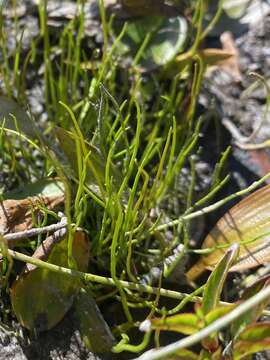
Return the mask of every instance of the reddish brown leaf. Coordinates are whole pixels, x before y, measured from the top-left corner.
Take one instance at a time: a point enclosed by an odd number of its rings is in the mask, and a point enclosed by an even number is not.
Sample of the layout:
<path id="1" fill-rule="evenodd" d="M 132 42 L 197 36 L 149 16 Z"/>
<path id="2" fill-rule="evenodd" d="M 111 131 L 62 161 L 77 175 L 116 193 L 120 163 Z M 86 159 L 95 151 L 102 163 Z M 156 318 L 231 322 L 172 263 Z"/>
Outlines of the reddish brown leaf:
<path id="1" fill-rule="evenodd" d="M 45 197 L 35 197 L 22 200 L 5 200 L 0 202 L 0 233 L 4 234 L 19 231 L 23 231 L 32 227 L 33 215 L 37 215 L 40 211 L 40 206 L 44 206 L 51 210 L 64 201 L 64 195 L 59 196 Z"/>
<path id="2" fill-rule="evenodd" d="M 54 210 L 56 207 L 64 202 L 64 196 L 63 185 L 58 179 L 45 179 L 33 184 L 26 185 L 21 191 L 17 191 L 13 193 L 7 194 L 7 198 L 1 201 L 0 202 L 0 233 L 3 234 L 21 231 L 31 228 L 33 225 L 33 215 L 36 216 L 41 213 L 41 208 L 45 207 L 50 210 Z"/>

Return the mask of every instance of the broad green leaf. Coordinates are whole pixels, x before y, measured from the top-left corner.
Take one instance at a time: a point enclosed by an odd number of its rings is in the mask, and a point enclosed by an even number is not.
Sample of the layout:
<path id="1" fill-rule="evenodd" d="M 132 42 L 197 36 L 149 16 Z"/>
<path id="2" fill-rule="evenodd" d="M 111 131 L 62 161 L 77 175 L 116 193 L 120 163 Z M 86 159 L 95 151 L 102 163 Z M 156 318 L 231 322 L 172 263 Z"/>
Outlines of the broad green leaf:
<path id="1" fill-rule="evenodd" d="M 266 351 L 270 349 L 270 338 L 267 339 L 254 342 L 244 341 L 238 341 L 234 348 L 234 360 L 238 360 L 242 359 L 246 360 L 248 355 L 255 354 L 259 352 Z"/>
<path id="2" fill-rule="evenodd" d="M 227 306 L 222 306 L 218 307 L 213 310 L 210 311 L 202 320 L 203 326 L 205 327 L 224 316 L 233 310 L 236 306 L 237 305 L 231 305 Z M 217 352 L 220 347 L 219 341 L 218 334 L 217 332 L 213 332 L 212 334 L 205 338 L 201 341 L 202 346 L 209 352 L 212 353 Z"/>
<path id="3" fill-rule="evenodd" d="M 97 305 L 90 293 L 90 292 L 84 289 L 81 289 L 75 300 L 75 305 L 74 303 L 76 317 L 79 322 L 80 333 L 86 348 L 95 353 L 100 353 L 109 352 L 115 344 L 115 340 Z"/>
<path id="4" fill-rule="evenodd" d="M 0 95 L 0 127 L 4 126 L 5 127 L 13 130 L 17 130 L 17 126 L 19 131 L 30 137 L 35 137 L 36 133 L 32 123 L 27 113 L 23 110 L 21 106 L 13 100 L 3 95 Z M 15 116 L 16 121 L 13 120 Z"/>
<path id="5" fill-rule="evenodd" d="M 21 199 L 25 199 L 29 197 L 36 197 L 34 196 L 40 197 L 59 196 L 63 196 L 64 192 L 64 186 L 62 181 L 58 179 L 54 178 L 48 178 L 46 179 L 42 179 L 38 181 L 33 183 L 29 183 L 13 191 L 3 194 L 3 199 L 15 199 L 19 200 Z"/>
<path id="6" fill-rule="evenodd" d="M 267 339 L 268 337 L 270 341 L 270 322 L 264 322 L 260 323 L 254 324 L 248 326 L 240 333 L 238 338 L 239 340 L 248 341 L 255 341 Z"/>
<path id="7" fill-rule="evenodd" d="M 246 327 L 246 329 L 241 332 L 235 345 L 233 350 L 234 354 L 234 359 L 236 360 L 245 358 L 247 355 L 252 354 L 270 349 L 270 322 L 264 323 L 253 324 Z"/>
<path id="8" fill-rule="evenodd" d="M 205 323 L 206 325 L 210 325 L 211 323 L 224 316 L 233 310 L 238 304 L 232 304 L 224 306 L 219 306 L 209 312 L 205 317 Z"/>
<path id="9" fill-rule="evenodd" d="M 182 50 L 188 34 L 188 28 L 186 19 L 183 17 L 168 18 L 159 16 L 146 16 L 140 19 L 130 20 L 127 24 L 126 32 L 118 46 L 118 50 L 121 55 L 130 56 L 133 60 L 136 59 L 138 63 L 132 64 L 143 70 L 148 71 L 160 66 L 164 65 L 170 61 Z M 146 47 L 142 50 L 142 44 Z M 140 57 L 138 54 L 140 51 Z"/>
<path id="10" fill-rule="evenodd" d="M 199 326 L 199 321 L 198 317 L 194 314 L 188 313 L 183 313 L 185 314 L 181 314 L 159 319 L 152 319 L 151 322 L 151 329 L 165 330 L 170 331 L 174 331 L 182 333 L 188 335 L 192 334 L 196 332 L 200 329 Z"/>
<path id="11" fill-rule="evenodd" d="M 227 276 L 229 270 L 237 258 L 239 249 L 239 245 L 233 245 L 228 251 L 218 264 L 214 270 L 211 274 L 206 284 L 203 295 L 202 310 L 205 315 L 209 313 L 209 312 L 217 307 L 220 300 L 220 296 L 223 289 L 223 286 Z"/>
<path id="12" fill-rule="evenodd" d="M 234 321 L 231 325 L 231 332 L 235 339 L 236 338 L 240 331 L 244 329 L 247 325 L 254 322 L 261 316 L 262 312 L 270 302 L 270 299 L 269 299 L 253 307 L 254 308 L 250 311 L 245 313 Z M 250 287 L 246 289 L 241 297 L 240 301 L 237 303 L 240 303 L 248 299 L 253 296 L 265 287 L 269 285 L 270 281 L 270 277 L 269 275 L 260 279 Z"/>
<path id="13" fill-rule="evenodd" d="M 234 305 L 222 306 L 216 307 L 216 308 L 212 310 L 205 316 L 204 321 L 204 326 L 208 326 L 209 325 L 213 322 L 224 316 L 233 310 L 236 306 L 236 304 L 232 304 Z M 217 332 L 215 332 L 206 338 L 202 340 L 201 344 L 202 343 L 203 347 L 212 353 L 217 351 L 219 347 L 219 344 Z"/>
<path id="14" fill-rule="evenodd" d="M 25 327 L 31 330 L 42 331 L 50 329 L 60 321 L 71 306 L 75 296 L 78 292 L 81 286 L 81 280 L 69 277 L 60 273 L 56 273 L 43 268 L 38 268 L 31 265 L 27 265 L 25 270 L 12 285 L 11 290 L 11 301 L 14 312 L 20 323 Z M 54 236 L 51 236 L 42 243 L 33 256 L 37 257 L 57 265 L 66 267 L 68 266 L 67 253 L 67 239 L 65 238 L 58 243 L 54 241 Z M 78 231 L 74 234 L 73 247 L 73 256 L 77 264 L 79 270 L 86 271 L 88 266 L 89 254 L 89 242 L 84 232 Z"/>
<path id="15" fill-rule="evenodd" d="M 221 294 L 223 289 L 223 286 L 230 268 L 235 261 L 238 255 L 239 246 L 233 245 L 228 251 L 218 264 L 210 276 L 205 286 L 203 295 L 202 308 L 202 313 L 206 316 L 210 312 L 216 309 L 219 303 Z M 203 347 L 211 352 L 215 352 L 219 347 L 219 342 L 217 334 L 213 333 L 202 341 Z M 219 310 L 215 315 L 218 316 L 222 316 L 222 311 Z"/>
<path id="16" fill-rule="evenodd" d="M 227 248 L 234 244 L 240 244 L 239 256 L 235 265 L 231 267 L 230 271 L 240 271 L 254 267 L 259 265 L 268 263 L 270 260 L 270 249 L 269 245 L 270 227 L 269 217 L 270 195 L 270 185 L 266 185 L 241 201 L 226 213 L 218 222 L 203 242 L 202 248 L 213 250 L 202 256 L 198 263 L 193 266 L 186 274 L 187 278 L 191 281 L 195 279 L 206 269 L 212 269 L 224 254 Z"/>

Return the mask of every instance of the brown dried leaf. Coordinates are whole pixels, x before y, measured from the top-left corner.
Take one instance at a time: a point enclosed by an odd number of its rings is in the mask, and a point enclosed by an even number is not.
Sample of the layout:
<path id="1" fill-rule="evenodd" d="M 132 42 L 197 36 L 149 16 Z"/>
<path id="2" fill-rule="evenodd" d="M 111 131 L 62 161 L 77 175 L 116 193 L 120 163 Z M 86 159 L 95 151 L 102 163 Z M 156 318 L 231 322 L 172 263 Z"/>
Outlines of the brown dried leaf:
<path id="1" fill-rule="evenodd" d="M 270 217 L 269 213 L 270 195 L 270 185 L 266 185 L 241 201 L 224 215 L 205 239 L 202 246 L 203 249 L 209 248 L 213 251 L 204 255 L 201 258 L 186 274 L 188 279 L 192 281 L 198 277 L 204 270 L 208 269 L 212 270 L 231 244 L 240 244 L 239 257 L 235 264 L 229 271 L 240 271 L 270 262 L 270 249 L 269 245 L 270 233 Z"/>
<path id="2" fill-rule="evenodd" d="M 254 168 L 255 166 L 256 173 L 261 177 L 270 172 L 270 164 L 269 151 L 268 153 L 267 149 L 249 150 L 248 150 L 248 149 L 244 151 L 249 155 L 247 161 L 251 162 L 250 163 L 250 167 Z M 266 183 L 270 183 L 270 178 L 266 179 Z"/>
<path id="3" fill-rule="evenodd" d="M 37 215 L 40 211 L 40 206 L 45 206 L 52 211 L 59 204 L 63 203 L 64 199 L 64 194 L 59 196 L 45 197 L 34 197 L 22 200 L 4 200 L 0 202 L 0 233 L 3 234 L 14 232 L 23 231 L 32 227 L 33 215 Z"/>
<path id="4" fill-rule="evenodd" d="M 206 66 L 210 66 L 210 70 L 213 66 L 219 65 L 231 58 L 234 54 L 232 52 L 225 49 L 207 48 L 203 49 L 201 49 L 196 52 L 196 56 L 200 56 Z M 184 68 L 187 64 L 192 63 L 194 60 L 194 54 L 189 51 L 178 55 L 175 59 L 175 61 L 170 64 L 167 70 L 171 71 L 172 75 L 174 70 L 175 72 L 175 67 L 179 70 Z"/>
<path id="5" fill-rule="evenodd" d="M 198 54 L 202 57 L 204 61 L 208 66 L 213 65 L 223 64 L 225 62 L 230 60 L 234 54 L 233 53 L 231 50 L 223 49 L 209 48 L 205 48 L 207 49 L 198 50 Z"/>
<path id="6" fill-rule="evenodd" d="M 33 184 L 26 185 L 22 190 L 7 194 L 7 199 L 0 201 L 0 233 L 3 234 L 27 230 L 33 226 L 33 216 L 36 216 L 41 213 L 41 208 L 45 207 L 50 210 L 54 210 L 56 207 L 64 202 L 64 196 L 63 185 L 58 179 L 44 179 Z"/>
<path id="7" fill-rule="evenodd" d="M 239 59 L 239 51 L 236 45 L 232 34 L 230 31 L 226 31 L 220 36 L 220 40 L 222 44 L 223 50 L 227 51 L 232 53 L 232 56 L 221 63 L 220 66 L 232 75 L 236 82 L 237 81 L 241 81 L 242 79 L 242 75 L 240 70 Z"/>

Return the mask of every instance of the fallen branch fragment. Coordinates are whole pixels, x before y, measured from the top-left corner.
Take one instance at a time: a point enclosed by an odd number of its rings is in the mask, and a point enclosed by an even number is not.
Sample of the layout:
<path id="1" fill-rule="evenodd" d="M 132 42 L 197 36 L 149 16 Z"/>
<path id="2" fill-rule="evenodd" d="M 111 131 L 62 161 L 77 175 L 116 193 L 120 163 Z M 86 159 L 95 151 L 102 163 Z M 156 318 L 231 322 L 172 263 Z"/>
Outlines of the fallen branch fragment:
<path id="1" fill-rule="evenodd" d="M 21 261 L 40 267 L 45 268 L 51 271 L 75 278 L 78 278 L 86 282 L 91 282 L 98 283 L 103 285 L 112 286 L 116 287 L 116 282 L 111 278 L 83 272 L 52 264 L 15 251 L 8 248 L 8 255 L 17 260 Z M 192 296 L 188 294 L 162 288 L 153 287 L 149 285 L 143 285 L 138 283 L 130 282 L 118 279 L 117 282 L 126 289 L 133 290 L 150 294 L 162 296 L 178 300 L 189 298 L 191 302 L 200 303 L 202 302 L 202 298 L 198 296 Z M 229 303 L 220 301 L 220 305 L 232 305 Z M 269 311 L 264 311 L 263 314 L 270 317 Z"/>
<path id="2" fill-rule="evenodd" d="M 111 278 L 83 272 L 52 264 L 26 255 L 10 249 L 8 249 L 8 255 L 17 260 L 25 262 L 40 267 L 45 268 L 51 271 L 75 278 L 79 278 L 86 282 L 93 282 L 109 286 L 116 286 L 116 282 Z M 117 280 L 124 288 L 137 291 L 155 295 L 159 294 L 162 296 L 168 297 L 174 299 L 181 300 L 187 297 L 190 297 L 190 294 L 182 293 L 175 291 L 140 284 L 121 280 Z M 192 302 L 201 302 L 203 298 L 196 296 L 192 297 Z"/>
<path id="3" fill-rule="evenodd" d="M 54 224 L 46 226 L 39 228 L 34 228 L 27 230 L 14 233 L 10 233 L 5 235 L 3 235 L 4 239 L 10 244 L 14 242 L 25 238 L 37 236 L 45 233 L 54 232 L 61 229 L 66 227 L 67 225 L 67 218 L 61 214 L 61 218 L 59 223 Z"/>
<path id="4" fill-rule="evenodd" d="M 7 199 L 0 202 L 0 233 L 4 234 L 24 231 L 33 227 L 33 214 L 36 218 L 36 216 L 43 213 L 41 207 L 44 206 L 50 210 L 54 210 L 58 206 L 62 204 L 64 200 L 64 195 L 54 195 L 52 196 L 34 196 L 19 200 L 15 199 Z"/>

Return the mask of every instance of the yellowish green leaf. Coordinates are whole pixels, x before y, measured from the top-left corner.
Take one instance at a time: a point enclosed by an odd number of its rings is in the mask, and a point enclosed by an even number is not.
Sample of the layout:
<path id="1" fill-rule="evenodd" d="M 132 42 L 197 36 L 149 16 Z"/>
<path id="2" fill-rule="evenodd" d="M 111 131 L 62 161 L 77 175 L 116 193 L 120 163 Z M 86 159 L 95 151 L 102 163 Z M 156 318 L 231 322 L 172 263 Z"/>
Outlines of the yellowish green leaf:
<path id="1" fill-rule="evenodd" d="M 247 355 L 256 353 L 261 351 L 270 350 L 270 322 L 264 323 L 253 324 L 249 326 L 239 334 L 238 340 L 234 346 L 233 353 L 234 351 L 234 359 L 238 360 L 240 359 L 244 359 Z"/>
<path id="2" fill-rule="evenodd" d="M 63 196 L 64 192 L 64 186 L 62 181 L 56 178 L 45 178 L 38 181 L 31 183 L 25 184 L 19 188 L 13 191 L 3 194 L 3 199 L 24 199 L 35 196 L 38 197 Z"/>
<path id="3" fill-rule="evenodd" d="M 209 312 L 205 317 L 205 323 L 206 325 L 210 325 L 213 322 L 232 311 L 238 304 L 234 303 L 236 304 L 232 304 L 224 306 L 219 306 Z"/>
<path id="4" fill-rule="evenodd" d="M 210 311 L 216 308 L 220 300 L 220 296 L 223 289 L 223 286 L 227 276 L 229 270 L 234 263 L 238 256 L 239 246 L 236 244 L 231 247 L 220 261 L 214 270 L 211 274 L 206 284 L 203 295 L 202 310 L 205 315 Z"/>
<path id="5" fill-rule="evenodd" d="M 268 300 L 262 302 L 255 306 L 253 308 L 251 311 L 245 313 L 241 316 L 236 319 L 231 325 L 231 332 L 235 338 L 239 333 L 242 330 L 249 324 L 255 322 L 261 315 L 263 310 L 266 308 L 270 301 L 270 299 L 266 299 Z M 240 299 L 239 303 L 244 301 L 250 298 L 260 291 L 261 290 L 266 287 L 269 286 L 270 280 L 270 275 L 263 277 L 250 287 L 246 289 Z"/>
<path id="6" fill-rule="evenodd" d="M 199 320 L 197 316 L 197 315 L 190 313 L 183 313 L 185 314 L 181 314 L 159 319 L 152 319 L 151 322 L 151 329 L 155 329 L 162 330 L 179 332 L 188 335 L 192 334 L 198 331 L 199 329 Z"/>

